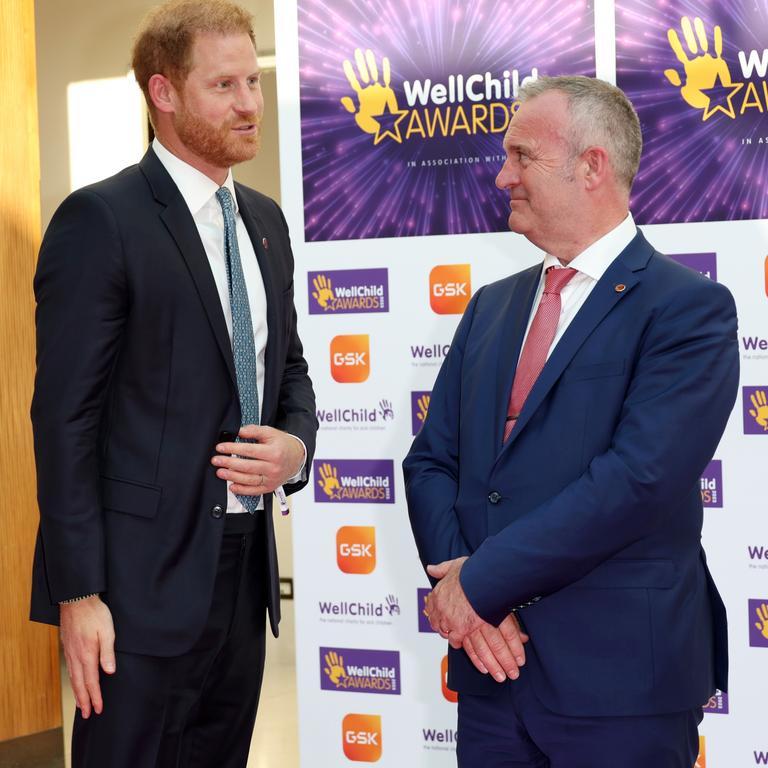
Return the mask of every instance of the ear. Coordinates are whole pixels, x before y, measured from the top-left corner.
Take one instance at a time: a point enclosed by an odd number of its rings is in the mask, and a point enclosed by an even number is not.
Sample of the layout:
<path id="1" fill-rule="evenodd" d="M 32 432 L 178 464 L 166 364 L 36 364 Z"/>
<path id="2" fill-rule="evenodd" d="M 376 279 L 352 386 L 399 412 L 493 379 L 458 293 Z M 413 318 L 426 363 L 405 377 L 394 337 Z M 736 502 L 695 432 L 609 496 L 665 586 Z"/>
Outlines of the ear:
<path id="1" fill-rule="evenodd" d="M 613 173 L 608 157 L 607 152 L 602 147 L 597 146 L 590 147 L 583 152 L 580 159 L 582 164 L 585 187 L 588 190 L 595 190 L 605 182 L 609 175 Z"/>
<path id="2" fill-rule="evenodd" d="M 156 110 L 163 113 L 172 113 L 176 111 L 179 100 L 179 95 L 171 81 L 166 76 L 159 74 L 153 74 L 148 81 L 148 90 L 150 98 Z"/>

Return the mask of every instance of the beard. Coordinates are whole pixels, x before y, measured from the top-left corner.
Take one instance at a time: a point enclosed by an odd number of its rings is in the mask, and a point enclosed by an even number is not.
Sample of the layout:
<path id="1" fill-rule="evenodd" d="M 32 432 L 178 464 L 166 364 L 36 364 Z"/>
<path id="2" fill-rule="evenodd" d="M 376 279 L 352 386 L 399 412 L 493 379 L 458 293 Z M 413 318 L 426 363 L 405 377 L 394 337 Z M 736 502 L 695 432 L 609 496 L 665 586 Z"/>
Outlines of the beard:
<path id="1" fill-rule="evenodd" d="M 256 113 L 230 120 L 220 126 L 216 126 L 186 108 L 182 111 L 176 112 L 174 118 L 175 129 L 179 138 L 187 148 L 213 166 L 221 168 L 228 168 L 239 163 L 252 159 L 260 149 L 261 139 L 260 123 L 262 118 Z M 256 125 L 256 132 L 248 135 L 239 135 L 231 129 L 236 126 L 249 125 Z"/>

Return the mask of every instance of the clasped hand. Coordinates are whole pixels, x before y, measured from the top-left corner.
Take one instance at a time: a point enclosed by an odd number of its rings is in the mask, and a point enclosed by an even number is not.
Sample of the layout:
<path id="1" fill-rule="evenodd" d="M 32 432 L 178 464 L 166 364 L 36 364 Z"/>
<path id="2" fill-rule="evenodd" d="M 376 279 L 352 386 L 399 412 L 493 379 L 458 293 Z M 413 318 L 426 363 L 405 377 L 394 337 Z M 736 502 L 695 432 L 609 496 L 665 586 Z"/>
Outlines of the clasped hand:
<path id="1" fill-rule="evenodd" d="M 425 613 L 432 628 L 448 641 L 454 649 L 463 648 L 476 668 L 483 674 L 490 674 L 499 682 L 503 682 L 506 678 L 515 679 L 519 676 L 519 668 L 525 664 L 524 644 L 530 638 L 521 630 L 514 614 L 509 614 L 497 628 L 486 622 L 474 611 L 465 594 L 458 578 L 466 556 L 427 567 L 427 572 L 439 582 L 426 598 Z"/>
<path id="2" fill-rule="evenodd" d="M 220 442 L 216 447 L 218 454 L 211 459 L 212 464 L 217 467 L 217 476 L 232 483 L 231 489 L 234 494 L 256 496 L 272 492 L 298 472 L 304 461 L 304 450 L 300 441 L 291 435 L 268 426 L 246 425 L 240 429 L 238 437 L 255 442 Z"/>

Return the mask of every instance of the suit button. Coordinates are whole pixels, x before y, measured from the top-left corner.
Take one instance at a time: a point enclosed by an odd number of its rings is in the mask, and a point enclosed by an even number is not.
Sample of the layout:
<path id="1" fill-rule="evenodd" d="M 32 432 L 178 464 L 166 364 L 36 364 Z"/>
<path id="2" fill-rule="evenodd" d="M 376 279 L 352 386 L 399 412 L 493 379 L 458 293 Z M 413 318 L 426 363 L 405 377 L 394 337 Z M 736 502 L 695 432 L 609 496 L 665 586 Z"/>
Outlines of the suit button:
<path id="1" fill-rule="evenodd" d="M 211 516 L 216 519 L 220 519 L 224 513 L 224 508 L 220 505 L 215 505 L 210 512 Z"/>
<path id="2" fill-rule="evenodd" d="M 492 504 L 497 504 L 501 501 L 502 497 L 500 493 L 493 491 L 488 496 L 488 501 Z"/>

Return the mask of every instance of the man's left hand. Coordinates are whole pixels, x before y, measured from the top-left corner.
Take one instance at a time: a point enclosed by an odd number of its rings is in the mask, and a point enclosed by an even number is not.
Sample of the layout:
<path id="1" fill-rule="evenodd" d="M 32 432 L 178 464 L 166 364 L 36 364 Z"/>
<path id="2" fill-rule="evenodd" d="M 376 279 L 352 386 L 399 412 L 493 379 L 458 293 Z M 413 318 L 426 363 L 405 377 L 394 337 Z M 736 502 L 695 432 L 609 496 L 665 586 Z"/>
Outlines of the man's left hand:
<path id="1" fill-rule="evenodd" d="M 456 649 L 461 648 L 465 637 L 485 623 L 481 617 L 476 613 L 467 599 L 459 579 L 460 570 L 468 557 L 463 557 L 427 566 L 428 575 L 440 580 L 426 599 L 425 611 L 433 629 L 446 639 Z"/>
<path id="2" fill-rule="evenodd" d="M 222 442 L 215 447 L 218 452 L 211 460 L 212 464 L 217 467 L 217 476 L 232 483 L 231 489 L 234 494 L 257 496 L 272 492 L 299 471 L 305 459 L 302 444 L 298 439 L 282 431 L 267 426 L 247 425 L 240 428 L 239 437 L 255 442 Z"/>

